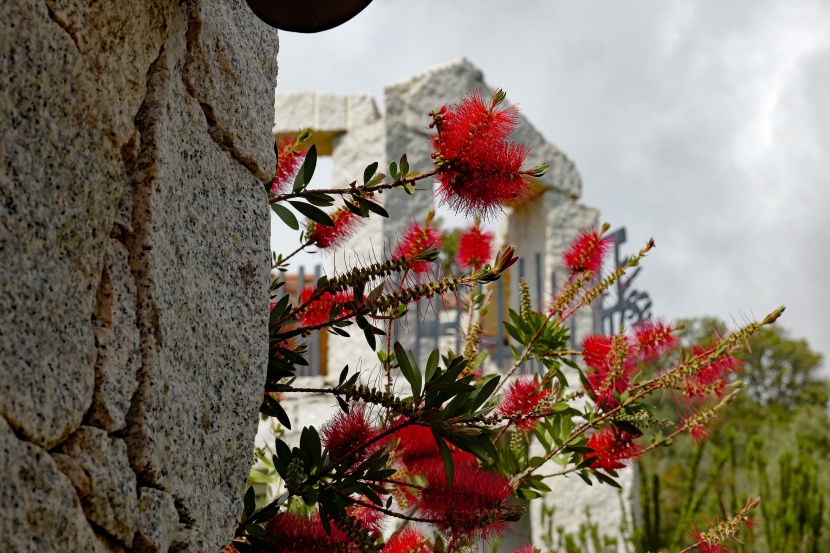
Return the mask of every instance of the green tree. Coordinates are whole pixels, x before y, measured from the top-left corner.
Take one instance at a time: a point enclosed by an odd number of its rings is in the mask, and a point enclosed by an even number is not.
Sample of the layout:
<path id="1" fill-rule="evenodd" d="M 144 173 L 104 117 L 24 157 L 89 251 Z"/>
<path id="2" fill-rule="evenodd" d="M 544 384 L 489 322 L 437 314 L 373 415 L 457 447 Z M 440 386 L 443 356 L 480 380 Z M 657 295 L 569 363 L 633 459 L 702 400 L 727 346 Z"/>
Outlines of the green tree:
<path id="1" fill-rule="evenodd" d="M 811 350 L 805 340 L 794 339 L 780 326 L 770 326 L 749 339 L 748 348 L 736 355 L 741 362 L 734 376 L 745 384 L 738 398 L 720 412 L 728 423 L 726 432 L 716 433 L 706 442 L 697 446 L 687 439 L 640 462 L 640 507 L 644 520 L 637 539 L 638 548 L 643 551 L 675 547 L 685 539 L 695 523 L 724 517 L 726 513 L 734 513 L 750 493 L 762 493 L 761 531 L 745 545 L 738 545 L 736 551 L 764 553 L 782 552 L 803 553 L 830 550 L 830 517 L 825 507 L 830 499 L 830 417 L 827 410 L 830 384 L 822 375 L 822 356 Z M 684 320 L 683 344 L 714 342 L 726 326 L 716 318 Z M 666 414 L 689 409 L 686 397 L 667 397 L 660 409 Z"/>

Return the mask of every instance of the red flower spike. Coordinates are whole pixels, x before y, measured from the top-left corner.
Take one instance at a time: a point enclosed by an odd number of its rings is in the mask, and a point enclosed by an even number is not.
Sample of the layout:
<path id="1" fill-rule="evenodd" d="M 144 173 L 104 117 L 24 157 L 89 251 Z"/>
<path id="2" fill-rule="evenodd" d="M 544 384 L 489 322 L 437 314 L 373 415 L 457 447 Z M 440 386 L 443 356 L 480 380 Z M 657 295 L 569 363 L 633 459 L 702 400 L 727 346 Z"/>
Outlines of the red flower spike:
<path id="1" fill-rule="evenodd" d="M 440 454 L 434 437 L 429 427 L 418 425 L 409 425 L 395 432 L 392 436 L 392 440 L 399 440 L 394 452 L 408 473 L 420 474 L 436 460 L 440 460 Z M 457 450 L 453 445 L 449 444 L 452 451 L 453 458 L 456 465 L 477 465 L 477 460 L 474 454 Z"/>
<path id="2" fill-rule="evenodd" d="M 493 257 L 493 249 L 494 233 L 481 230 L 478 220 L 474 226 L 460 233 L 458 240 L 458 248 L 456 260 L 459 267 L 466 269 L 478 270 Z"/>
<path id="3" fill-rule="evenodd" d="M 627 463 L 638 458 L 642 453 L 642 448 L 637 444 L 633 442 L 635 436 L 625 431 L 616 430 L 612 427 L 606 427 L 592 434 L 586 445 L 595 451 L 585 454 L 585 459 L 594 459 L 591 467 L 597 470 L 601 469 L 609 473 L 614 470 L 624 468 Z"/>
<path id="4" fill-rule="evenodd" d="M 612 408 L 618 404 L 614 394 L 622 394 L 628 387 L 636 369 L 635 360 L 636 348 L 626 336 L 609 336 L 591 335 L 583 343 L 583 359 L 589 368 L 587 376 L 590 390 L 595 398 L 598 407 Z"/>
<path id="5" fill-rule="evenodd" d="M 305 158 L 306 153 L 300 150 L 300 143 L 295 135 L 278 138 L 277 145 L 277 167 L 270 191 L 275 194 L 280 194 L 284 192 L 289 184 L 292 184 Z"/>
<path id="6" fill-rule="evenodd" d="M 302 327 L 310 327 L 323 324 L 331 320 L 331 313 L 335 305 L 340 306 L 353 300 L 353 294 L 349 291 L 342 291 L 335 294 L 325 292 L 319 297 L 313 301 L 299 314 Z M 315 290 L 314 286 L 308 286 L 302 289 L 300 297 L 300 303 L 304 304 L 310 299 Z M 338 318 L 349 314 L 349 310 L 343 309 L 337 315 Z"/>
<path id="7" fill-rule="evenodd" d="M 595 229 L 590 229 L 582 232 L 564 253 L 562 257 L 572 273 L 588 271 L 596 273 L 601 269 L 603 259 L 610 249 L 613 244 L 613 240 L 609 238 L 602 238 L 600 232 Z"/>
<path id="8" fill-rule="evenodd" d="M 408 528 L 398 534 L 385 543 L 382 553 L 431 553 L 430 549 L 427 545 L 425 538 L 415 530 Z"/>
<path id="9" fill-rule="evenodd" d="M 404 257 L 409 258 L 416 256 L 428 249 L 436 250 L 440 250 L 442 243 L 442 235 L 440 231 L 427 225 L 423 228 L 416 223 L 411 223 L 404 231 L 402 236 L 396 248 L 393 253 L 393 257 L 398 258 Z M 410 270 L 416 274 L 423 274 L 429 271 L 431 267 L 430 261 L 418 261 L 411 265 Z"/>
<path id="10" fill-rule="evenodd" d="M 538 550 L 531 544 L 527 544 L 522 546 L 517 546 L 513 551 L 513 553 L 536 553 Z"/>
<path id="11" fill-rule="evenodd" d="M 417 506 L 418 512 L 426 518 L 446 521 L 437 525 L 440 529 L 456 538 L 465 538 L 480 535 L 486 539 L 501 535 L 507 523 L 503 519 L 502 504 L 514 491 L 508 479 L 498 474 L 469 465 L 455 465 L 453 487 L 448 489 L 444 467 L 440 459 L 436 459 L 425 471 L 427 484 L 421 493 L 421 499 Z"/>
<path id="12" fill-rule="evenodd" d="M 340 246 L 349 238 L 353 235 L 361 219 L 345 206 L 329 214 L 334 226 L 321 225 L 312 221 L 308 221 L 306 236 L 308 241 L 320 249 L 325 250 L 331 250 Z"/>
<path id="13" fill-rule="evenodd" d="M 266 531 L 276 538 L 275 544 L 281 553 L 316 553 L 320 551 L 335 552 L 348 552 L 353 550 L 353 545 L 346 534 L 332 525 L 330 537 L 326 532 L 317 514 L 310 515 L 291 512 L 281 512 L 266 524 Z"/>
<path id="14" fill-rule="evenodd" d="M 361 449 L 355 453 L 355 464 L 373 455 L 383 445 L 376 441 L 364 447 L 360 447 L 378 435 L 379 431 L 370 421 L 363 404 L 351 404 L 349 413 L 339 412 L 322 427 L 320 432 L 322 444 L 329 449 L 330 455 L 334 460 L 338 459 L 357 448 Z"/>
<path id="15" fill-rule="evenodd" d="M 684 379 L 680 384 L 681 388 L 687 396 L 701 398 L 713 393 L 720 397 L 728 381 L 729 375 L 735 372 L 739 367 L 740 361 L 728 355 L 724 355 L 718 359 L 701 367 L 698 371 Z M 697 358 L 704 358 L 712 352 L 696 345 L 690 352 Z"/>
<path id="16" fill-rule="evenodd" d="M 518 121 L 518 109 L 514 106 L 504 108 L 500 106 L 505 97 L 502 91 L 497 92 L 489 103 L 485 100 L 480 89 L 469 93 L 458 104 L 442 108 L 433 115 L 434 121 L 431 125 L 439 131 L 432 139 L 439 184 L 438 199 L 452 209 L 484 217 L 494 214 L 501 204 L 514 204 L 527 198 L 531 192 L 530 172 L 520 169 L 531 151 L 528 146 L 507 141 Z"/>
<path id="17" fill-rule="evenodd" d="M 675 348 L 678 343 L 678 338 L 672 333 L 677 329 L 660 321 L 648 320 L 637 324 L 633 329 L 634 335 L 640 355 L 642 361 L 648 361 L 656 359 Z"/>
<path id="18" fill-rule="evenodd" d="M 522 431 L 531 432 L 539 419 L 521 416 L 528 415 L 538 406 L 551 395 L 552 391 L 548 389 L 542 389 L 536 379 L 526 376 L 514 379 L 504 393 L 497 413 L 503 416 L 514 417 L 513 424 Z"/>

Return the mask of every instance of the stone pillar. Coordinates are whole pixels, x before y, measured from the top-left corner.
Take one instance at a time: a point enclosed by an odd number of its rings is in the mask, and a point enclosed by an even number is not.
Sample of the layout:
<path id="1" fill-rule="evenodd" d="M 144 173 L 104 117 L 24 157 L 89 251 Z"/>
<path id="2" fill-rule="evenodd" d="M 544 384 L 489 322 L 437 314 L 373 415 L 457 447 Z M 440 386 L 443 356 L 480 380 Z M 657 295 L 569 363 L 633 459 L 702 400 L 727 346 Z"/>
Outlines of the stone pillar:
<path id="1" fill-rule="evenodd" d="M 0 4 L 0 314 L 0 551 L 216 551 L 231 539 L 250 462 L 267 361 L 268 212 L 263 184 L 273 175 L 274 156 L 270 128 L 276 72 L 277 34 L 251 14 L 242 0 L 166 0 L 94 2 L 83 0 L 11 1 Z"/>

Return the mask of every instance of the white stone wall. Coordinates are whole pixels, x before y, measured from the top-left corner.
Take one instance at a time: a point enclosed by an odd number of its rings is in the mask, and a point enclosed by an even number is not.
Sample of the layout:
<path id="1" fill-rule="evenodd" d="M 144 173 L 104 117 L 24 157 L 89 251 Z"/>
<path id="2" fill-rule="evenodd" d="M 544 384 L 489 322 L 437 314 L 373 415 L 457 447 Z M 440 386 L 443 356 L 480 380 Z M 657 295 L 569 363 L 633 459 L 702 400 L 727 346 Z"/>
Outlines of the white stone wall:
<path id="1" fill-rule="evenodd" d="M 241 0 L 130 1 L 47 0 L 43 2 L 16 0 L 0 5 L 0 314 L 0 551 L 215 552 L 232 538 L 249 467 L 267 361 L 268 210 L 263 186 L 273 175 L 274 159 L 270 125 L 278 43 L 276 32 L 258 21 Z"/>

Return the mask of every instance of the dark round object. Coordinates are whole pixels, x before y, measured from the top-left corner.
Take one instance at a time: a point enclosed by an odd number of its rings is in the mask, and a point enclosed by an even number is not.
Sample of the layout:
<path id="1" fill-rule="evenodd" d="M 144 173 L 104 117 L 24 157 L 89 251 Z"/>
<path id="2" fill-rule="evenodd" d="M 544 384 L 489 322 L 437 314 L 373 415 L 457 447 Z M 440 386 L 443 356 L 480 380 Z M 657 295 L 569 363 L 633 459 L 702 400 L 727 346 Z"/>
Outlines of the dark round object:
<path id="1" fill-rule="evenodd" d="M 281 30 L 304 33 L 315 33 L 327 30 L 338 26 L 352 18 L 369 5 L 372 0 L 246 0 L 247 4 L 256 15 L 267 24 Z"/>

